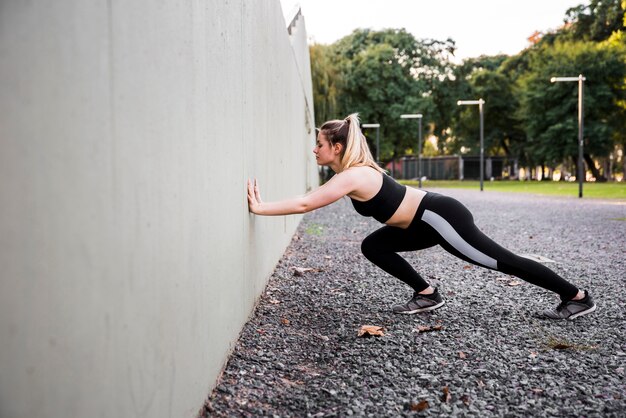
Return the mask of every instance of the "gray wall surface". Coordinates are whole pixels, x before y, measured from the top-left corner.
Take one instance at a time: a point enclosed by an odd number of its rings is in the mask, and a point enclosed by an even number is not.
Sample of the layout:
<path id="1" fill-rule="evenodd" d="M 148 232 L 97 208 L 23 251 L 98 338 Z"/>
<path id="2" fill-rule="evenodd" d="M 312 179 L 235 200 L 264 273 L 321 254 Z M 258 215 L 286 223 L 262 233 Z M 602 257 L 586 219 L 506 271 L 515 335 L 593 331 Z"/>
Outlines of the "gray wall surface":
<path id="1" fill-rule="evenodd" d="M 314 137 L 310 72 L 304 22 L 301 17 L 289 36 L 278 1 L 212 0 L 118 1 L 59 0 L 46 2 L 0 1 L 0 417 L 194 417 L 202 406 L 270 274 L 294 232 L 301 217 L 255 217 L 248 213 L 244 187 L 248 177 L 258 177 L 266 201 L 304 193 L 317 185 L 317 170 L 312 152 Z"/>

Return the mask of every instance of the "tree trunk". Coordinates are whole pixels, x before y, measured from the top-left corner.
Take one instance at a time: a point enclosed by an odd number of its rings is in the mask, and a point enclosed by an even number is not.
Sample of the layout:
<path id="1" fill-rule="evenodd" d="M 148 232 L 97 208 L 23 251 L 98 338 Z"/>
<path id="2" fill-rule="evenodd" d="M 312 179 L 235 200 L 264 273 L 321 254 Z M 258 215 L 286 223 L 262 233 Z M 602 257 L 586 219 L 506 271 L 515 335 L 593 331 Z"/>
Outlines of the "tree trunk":
<path id="1" fill-rule="evenodd" d="M 589 154 L 584 153 L 583 156 L 587 165 L 591 171 L 597 182 L 605 182 L 607 181 L 606 177 L 601 174 L 595 165 L 594 161 L 592 159 Z"/>
<path id="2" fill-rule="evenodd" d="M 625 143 L 622 147 L 622 181 L 626 182 L 626 145 Z"/>
<path id="3" fill-rule="evenodd" d="M 611 153 L 609 158 L 604 158 L 603 165 L 604 169 L 604 173 L 608 181 L 613 181 L 613 153 L 612 155 Z"/>

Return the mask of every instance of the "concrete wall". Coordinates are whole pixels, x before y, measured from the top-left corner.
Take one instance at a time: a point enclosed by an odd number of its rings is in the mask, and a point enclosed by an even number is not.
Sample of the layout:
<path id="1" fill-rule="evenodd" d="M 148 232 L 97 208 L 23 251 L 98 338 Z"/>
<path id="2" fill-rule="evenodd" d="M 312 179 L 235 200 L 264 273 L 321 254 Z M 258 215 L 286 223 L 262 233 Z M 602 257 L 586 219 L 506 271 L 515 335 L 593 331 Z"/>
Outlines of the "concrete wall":
<path id="1" fill-rule="evenodd" d="M 318 183 L 312 151 L 314 139 L 310 78 L 304 23 L 301 18 L 289 37 L 278 0 L 268 1 L 223 0 L 107 1 L 61 0 L 42 2 L 14 0 L 0 3 L 0 417 L 195 417 L 213 386 L 231 347 L 301 217 L 256 218 L 248 213 L 244 185 L 248 177 L 258 176 L 266 200 L 304 193 Z"/>

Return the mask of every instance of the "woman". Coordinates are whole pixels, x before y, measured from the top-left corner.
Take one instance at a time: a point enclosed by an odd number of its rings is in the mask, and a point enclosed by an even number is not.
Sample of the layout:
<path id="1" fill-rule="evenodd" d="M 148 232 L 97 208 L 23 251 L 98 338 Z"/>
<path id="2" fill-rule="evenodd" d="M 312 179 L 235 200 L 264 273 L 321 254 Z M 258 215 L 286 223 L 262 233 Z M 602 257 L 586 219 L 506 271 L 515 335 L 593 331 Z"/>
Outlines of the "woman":
<path id="1" fill-rule="evenodd" d="M 314 152 L 318 164 L 330 167 L 336 174 L 328 182 L 307 195 L 276 202 L 262 202 L 257 181 L 248 181 L 248 195 L 249 211 L 259 215 L 283 215 L 305 213 L 330 204 L 347 195 L 358 213 L 364 216 L 372 216 L 385 225 L 365 238 L 360 248 L 367 259 L 413 288 L 413 297 L 405 303 L 392 307 L 394 313 L 412 314 L 436 309 L 445 304 L 437 289 L 432 287 L 397 252 L 419 250 L 439 244 L 449 252 L 468 262 L 518 277 L 528 282 L 556 293 L 560 296 L 561 302 L 557 307 L 543 311 L 543 317 L 553 319 L 572 319 L 593 312 L 596 306 L 587 291 L 582 291 L 541 264 L 514 254 L 497 244 L 481 232 L 474 224 L 473 217 L 465 206 L 449 197 L 400 185 L 383 171 L 374 161 L 360 128 L 357 114 L 353 114 L 342 120 L 328 121 L 320 128 Z"/>

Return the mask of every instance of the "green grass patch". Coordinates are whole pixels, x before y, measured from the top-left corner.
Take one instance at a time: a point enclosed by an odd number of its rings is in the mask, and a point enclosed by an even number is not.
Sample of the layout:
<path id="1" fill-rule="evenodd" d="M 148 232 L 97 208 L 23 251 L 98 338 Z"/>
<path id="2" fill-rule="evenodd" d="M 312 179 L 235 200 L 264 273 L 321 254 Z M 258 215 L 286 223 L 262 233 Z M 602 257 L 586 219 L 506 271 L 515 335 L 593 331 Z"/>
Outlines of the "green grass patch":
<path id="1" fill-rule="evenodd" d="M 622 221 L 626 221 L 626 218 L 612 218 L 609 220 Z"/>
<path id="2" fill-rule="evenodd" d="M 312 225 L 308 225 L 304 232 L 308 234 L 308 235 L 321 236 L 323 233 L 323 226 L 322 226 L 318 224 L 310 224 Z"/>
<path id="3" fill-rule="evenodd" d="M 509 181 L 504 181 L 484 181 L 483 186 L 485 191 L 492 191 L 522 193 L 526 193 L 542 195 L 573 196 L 578 197 L 579 184 L 575 182 L 535 181 L 517 181 L 513 180 Z M 588 198 L 611 199 L 622 199 L 626 200 L 626 182 L 609 182 L 605 183 L 589 182 L 583 183 L 583 197 Z M 450 188 L 469 189 L 480 190 L 480 181 L 427 180 L 422 182 L 424 188 Z M 407 185 L 417 187 L 419 182 L 415 180 L 401 180 L 400 182 Z"/>

